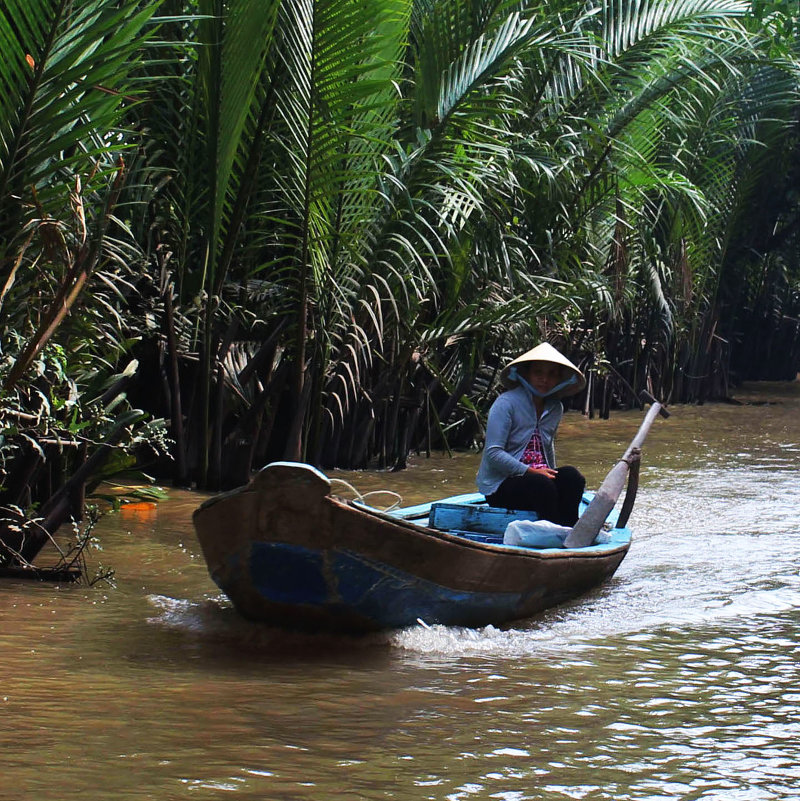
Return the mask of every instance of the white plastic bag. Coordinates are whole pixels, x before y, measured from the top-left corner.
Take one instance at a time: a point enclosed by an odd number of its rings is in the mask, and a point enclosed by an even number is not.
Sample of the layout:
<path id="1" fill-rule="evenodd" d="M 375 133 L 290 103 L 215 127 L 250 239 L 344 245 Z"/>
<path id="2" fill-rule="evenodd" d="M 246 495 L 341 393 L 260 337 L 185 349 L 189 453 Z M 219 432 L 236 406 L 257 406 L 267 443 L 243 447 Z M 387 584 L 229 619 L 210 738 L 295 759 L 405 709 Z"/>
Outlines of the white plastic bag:
<path id="1" fill-rule="evenodd" d="M 507 545 L 513 545 L 534 548 L 564 548 L 564 541 L 572 529 L 546 520 L 517 520 L 509 523 L 504 532 L 503 543 Z M 612 538 L 609 532 L 601 530 L 592 544 L 596 545 L 610 542 Z"/>
<path id="2" fill-rule="evenodd" d="M 559 548 L 564 547 L 564 540 L 572 529 L 567 526 L 562 526 L 546 520 L 531 521 L 527 520 L 517 520 L 509 523 L 505 530 L 503 540 L 504 544 L 536 548 Z"/>

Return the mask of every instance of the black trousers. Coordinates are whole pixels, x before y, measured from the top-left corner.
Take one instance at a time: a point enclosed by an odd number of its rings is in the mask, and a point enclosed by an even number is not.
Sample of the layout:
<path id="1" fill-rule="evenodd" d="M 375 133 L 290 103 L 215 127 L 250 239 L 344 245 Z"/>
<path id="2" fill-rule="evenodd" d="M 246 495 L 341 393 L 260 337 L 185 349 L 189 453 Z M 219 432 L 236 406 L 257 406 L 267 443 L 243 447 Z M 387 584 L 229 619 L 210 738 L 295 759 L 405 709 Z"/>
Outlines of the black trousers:
<path id="1" fill-rule="evenodd" d="M 579 506 L 585 486 L 585 478 L 574 466 L 559 467 L 554 480 L 539 474 L 527 473 L 521 476 L 516 476 L 505 479 L 495 492 L 485 497 L 490 506 L 509 509 L 534 511 L 540 519 L 548 520 L 564 526 L 572 526 L 577 522 Z"/>

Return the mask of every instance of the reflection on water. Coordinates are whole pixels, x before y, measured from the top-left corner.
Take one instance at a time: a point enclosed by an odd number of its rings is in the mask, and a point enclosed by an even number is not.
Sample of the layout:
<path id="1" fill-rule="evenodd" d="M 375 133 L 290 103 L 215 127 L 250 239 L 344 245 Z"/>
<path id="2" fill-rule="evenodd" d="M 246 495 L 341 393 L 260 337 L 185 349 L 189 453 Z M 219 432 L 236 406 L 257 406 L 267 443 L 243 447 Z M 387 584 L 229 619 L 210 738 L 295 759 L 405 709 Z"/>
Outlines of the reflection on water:
<path id="1" fill-rule="evenodd" d="M 633 516 L 634 544 L 613 580 L 593 593 L 514 627 L 473 630 L 424 626 L 358 639 L 293 635 L 242 621 L 210 583 L 191 528 L 190 515 L 199 497 L 178 491 L 152 515 L 130 518 L 110 515 L 101 522 L 102 562 L 116 568 L 116 588 L 75 588 L 0 581 L 0 643 L 4 670 L 0 696 L 0 798 L 27 801 L 79 793 L 89 799 L 504 799 L 708 799 L 727 801 L 798 798 L 800 791 L 800 531 L 796 473 L 800 436 L 800 386 L 758 387 L 740 395 L 746 404 L 677 408 L 669 421 L 657 421 L 646 443 L 639 499 Z M 388 487 L 401 493 L 406 504 L 473 489 L 476 455 L 416 459 L 404 473 L 341 473 L 361 491 Z M 559 462 L 579 464 L 595 486 L 628 443 L 642 416 L 627 412 L 599 422 L 568 414 L 558 444 Z"/>

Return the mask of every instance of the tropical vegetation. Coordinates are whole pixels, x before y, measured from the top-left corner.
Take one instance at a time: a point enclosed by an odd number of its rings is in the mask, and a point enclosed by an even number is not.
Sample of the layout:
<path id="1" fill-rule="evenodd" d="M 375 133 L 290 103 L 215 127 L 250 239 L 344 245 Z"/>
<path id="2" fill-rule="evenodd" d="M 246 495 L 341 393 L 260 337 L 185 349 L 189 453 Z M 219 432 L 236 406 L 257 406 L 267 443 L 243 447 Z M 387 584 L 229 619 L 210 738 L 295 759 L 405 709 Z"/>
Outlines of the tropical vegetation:
<path id="1" fill-rule="evenodd" d="M 8 528 L 0 564 L 29 557 L 62 522 L 80 514 L 85 487 L 133 464 L 181 484 L 213 489 L 243 482 L 258 465 L 275 458 L 300 459 L 324 466 L 402 468 L 411 450 L 480 446 L 484 413 L 496 390 L 495 376 L 507 359 L 544 337 L 561 347 L 588 372 L 589 388 L 575 403 L 589 415 L 634 403 L 642 387 L 670 402 L 698 402 L 727 396 L 731 383 L 744 378 L 793 378 L 800 366 L 800 265 L 798 261 L 798 12 L 794 3 L 736 0 L 92 0 L 7 0 L 0 8 L 0 376 L 0 497 Z"/>

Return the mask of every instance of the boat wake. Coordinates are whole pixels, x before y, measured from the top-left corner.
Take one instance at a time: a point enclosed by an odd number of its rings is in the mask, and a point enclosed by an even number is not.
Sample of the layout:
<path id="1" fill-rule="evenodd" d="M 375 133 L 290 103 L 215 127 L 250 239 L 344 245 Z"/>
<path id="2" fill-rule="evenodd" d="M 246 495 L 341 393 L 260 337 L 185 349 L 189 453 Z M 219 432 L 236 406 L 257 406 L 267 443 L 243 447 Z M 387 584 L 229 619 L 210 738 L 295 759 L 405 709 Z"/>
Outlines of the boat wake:
<path id="1" fill-rule="evenodd" d="M 205 632 L 225 629 L 241 619 L 235 614 L 226 599 L 222 596 L 199 602 L 153 594 L 146 599 L 157 612 L 155 616 L 148 618 L 148 623 L 154 624 L 183 631 Z"/>
<path id="2" fill-rule="evenodd" d="M 390 645 L 421 657 L 436 658 L 478 658 L 521 659 L 544 655 L 574 658 L 578 653 L 609 647 L 609 639 L 635 637 L 665 630 L 710 628 L 722 623 L 729 627 L 731 621 L 740 620 L 743 626 L 750 628 L 757 626 L 759 618 L 772 618 L 800 608 L 800 586 L 746 591 L 725 600 L 710 598 L 700 603 L 696 597 L 692 606 L 660 606 L 657 593 L 626 606 L 618 598 L 612 603 L 575 604 L 565 610 L 556 609 L 541 617 L 513 628 L 501 629 L 490 626 L 476 630 L 435 625 L 421 625 L 390 634 Z"/>
<path id="3" fill-rule="evenodd" d="M 224 653 L 248 654 L 260 660 L 267 656 L 274 659 L 289 658 L 301 658 L 308 660 L 357 652 L 386 651 L 388 635 L 381 633 L 351 637 L 339 634 L 315 634 L 290 631 L 247 620 L 239 615 L 228 600 L 222 595 L 198 602 L 154 594 L 146 598 L 157 613 L 148 619 L 149 624 L 161 627 L 193 641 L 197 647 L 213 649 L 215 656 L 224 657 Z"/>
<path id="4" fill-rule="evenodd" d="M 651 583 L 643 587 L 639 581 L 615 580 L 616 586 L 546 612 L 533 619 L 502 629 L 491 625 L 476 629 L 424 623 L 390 632 L 356 636 L 291 632 L 242 619 L 223 595 L 195 601 L 151 594 L 147 599 L 156 612 L 148 622 L 193 639 L 198 644 L 277 658 L 312 658 L 357 652 L 404 652 L 406 656 L 431 660 L 462 658 L 521 659 L 544 655 L 577 658 L 579 653 L 607 647 L 609 639 L 635 637 L 665 630 L 706 628 L 738 620 L 750 628 L 761 618 L 771 618 L 800 608 L 800 580 L 786 575 L 784 587 L 754 589 L 700 597 L 696 592 L 687 596 L 668 583 L 655 590 Z"/>

